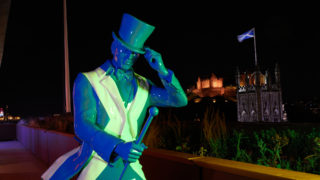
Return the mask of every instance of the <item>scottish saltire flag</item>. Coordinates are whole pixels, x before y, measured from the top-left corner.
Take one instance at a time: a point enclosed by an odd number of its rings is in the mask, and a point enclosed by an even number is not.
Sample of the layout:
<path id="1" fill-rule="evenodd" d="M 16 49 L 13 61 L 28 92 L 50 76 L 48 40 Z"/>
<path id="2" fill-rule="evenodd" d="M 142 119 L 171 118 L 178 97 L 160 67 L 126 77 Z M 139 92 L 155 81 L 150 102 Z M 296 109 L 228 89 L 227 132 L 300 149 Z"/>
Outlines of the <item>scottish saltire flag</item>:
<path id="1" fill-rule="evenodd" d="M 254 28 L 242 34 L 237 36 L 239 42 L 241 42 L 246 39 L 248 39 L 254 37 Z"/>

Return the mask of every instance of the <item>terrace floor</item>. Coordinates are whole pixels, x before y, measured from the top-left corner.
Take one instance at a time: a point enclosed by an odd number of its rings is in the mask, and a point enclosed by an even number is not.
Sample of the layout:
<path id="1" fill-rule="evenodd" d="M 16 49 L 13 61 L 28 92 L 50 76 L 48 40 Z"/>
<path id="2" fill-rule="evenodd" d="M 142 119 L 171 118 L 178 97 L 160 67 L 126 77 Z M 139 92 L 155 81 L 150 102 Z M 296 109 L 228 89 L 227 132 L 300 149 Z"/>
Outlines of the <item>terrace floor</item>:
<path id="1" fill-rule="evenodd" d="M 35 157 L 30 151 L 26 150 L 24 146 L 18 141 L 0 141 L 0 180 L 35 180 L 40 179 L 42 173 L 48 168 L 46 164 Z"/>

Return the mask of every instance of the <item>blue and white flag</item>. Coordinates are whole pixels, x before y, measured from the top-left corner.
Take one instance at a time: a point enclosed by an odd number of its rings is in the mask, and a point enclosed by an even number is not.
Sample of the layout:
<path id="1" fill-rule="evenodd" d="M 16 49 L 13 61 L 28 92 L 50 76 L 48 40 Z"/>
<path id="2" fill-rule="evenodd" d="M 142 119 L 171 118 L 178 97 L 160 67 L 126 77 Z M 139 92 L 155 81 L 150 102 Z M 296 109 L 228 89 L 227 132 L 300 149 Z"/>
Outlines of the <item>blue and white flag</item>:
<path id="1" fill-rule="evenodd" d="M 242 34 L 237 36 L 239 42 L 241 42 L 246 39 L 248 39 L 254 37 L 254 28 Z"/>

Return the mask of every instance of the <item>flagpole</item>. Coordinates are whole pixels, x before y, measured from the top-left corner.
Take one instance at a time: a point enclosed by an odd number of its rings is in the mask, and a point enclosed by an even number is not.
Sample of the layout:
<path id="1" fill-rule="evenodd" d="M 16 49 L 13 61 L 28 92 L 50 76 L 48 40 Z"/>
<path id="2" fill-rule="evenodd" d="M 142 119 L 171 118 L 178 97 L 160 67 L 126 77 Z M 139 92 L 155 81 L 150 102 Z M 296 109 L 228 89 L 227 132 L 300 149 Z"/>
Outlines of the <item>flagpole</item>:
<path id="1" fill-rule="evenodd" d="M 257 56 L 256 43 L 256 35 L 255 28 L 253 28 L 253 32 L 254 36 L 253 35 L 254 41 L 254 46 L 255 60 L 255 66 L 258 66 L 257 61 Z"/>
<path id="2" fill-rule="evenodd" d="M 65 62 L 64 60 L 65 64 L 65 113 L 70 113 L 71 111 L 71 104 L 70 89 L 70 85 L 69 68 L 69 58 L 68 41 L 68 37 L 67 20 L 67 4 L 66 0 L 63 0 L 63 6 L 64 24 L 64 52 L 65 58 L 64 56 Z"/>

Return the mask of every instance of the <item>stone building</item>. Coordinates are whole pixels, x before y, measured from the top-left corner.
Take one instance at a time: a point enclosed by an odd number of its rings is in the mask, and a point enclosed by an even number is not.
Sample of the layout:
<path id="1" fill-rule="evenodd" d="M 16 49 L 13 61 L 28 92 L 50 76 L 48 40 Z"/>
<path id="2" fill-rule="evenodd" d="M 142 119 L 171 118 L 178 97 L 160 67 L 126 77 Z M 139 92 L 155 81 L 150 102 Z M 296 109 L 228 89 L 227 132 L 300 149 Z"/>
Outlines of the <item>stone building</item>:
<path id="1" fill-rule="evenodd" d="M 202 78 L 202 80 L 199 76 L 196 85 L 196 87 L 191 89 L 191 92 L 199 96 L 200 97 L 211 97 L 220 96 L 235 97 L 236 95 L 236 87 L 234 86 L 223 86 L 223 78 L 217 78 L 217 76 L 213 73 L 212 73 L 210 78 Z"/>
<path id="2" fill-rule="evenodd" d="M 239 122 L 283 122 L 287 120 L 284 116 L 284 107 L 282 103 L 282 98 L 280 78 L 280 72 L 278 64 L 275 65 L 274 73 L 272 75 L 268 70 L 263 74 L 257 65 L 253 72 L 246 72 L 240 73 L 239 69 L 237 69 L 236 77 L 237 89 L 237 114 Z"/>

